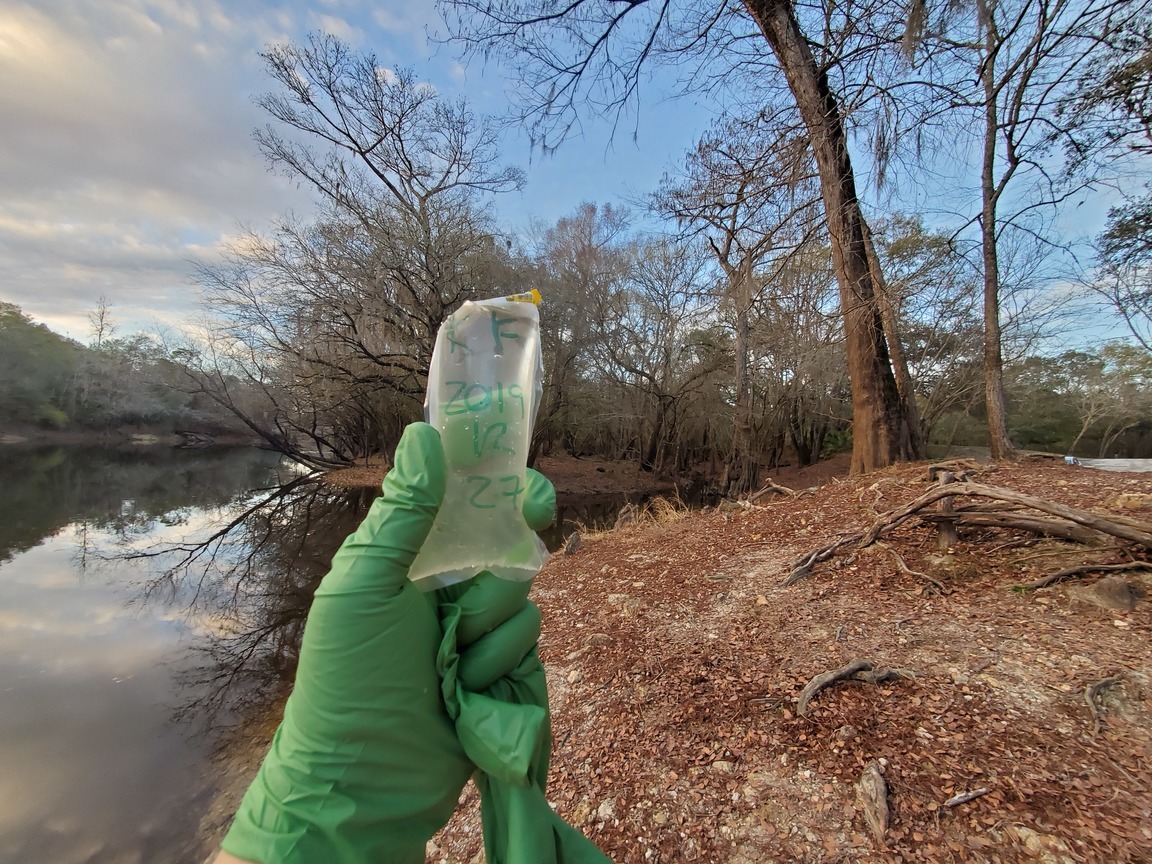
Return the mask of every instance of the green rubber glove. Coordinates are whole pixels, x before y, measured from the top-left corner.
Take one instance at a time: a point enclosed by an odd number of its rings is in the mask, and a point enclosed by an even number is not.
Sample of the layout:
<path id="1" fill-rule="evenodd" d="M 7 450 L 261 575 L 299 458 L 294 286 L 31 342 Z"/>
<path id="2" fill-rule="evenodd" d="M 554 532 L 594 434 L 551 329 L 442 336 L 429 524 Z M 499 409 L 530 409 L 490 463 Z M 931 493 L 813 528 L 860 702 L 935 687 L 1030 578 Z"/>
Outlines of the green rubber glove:
<path id="1" fill-rule="evenodd" d="M 427 535 L 445 491 L 445 467 L 439 436 L 432 427 L 418 422 L 406 429 L 382 492 L 357 530 L 344 542 L 316 593 L 304 632 L 296 683 L 265 761 L 244 798 L 222 848 L 234 856 L 262 864 L 423 864 L 426 841 L 447 821 L 474 766 L 458 737 L 457 725 L 446 709 L 437 658 L 444 638 L 439 607 L 442 602 L 460 609 L 464 639 L 456 640 L 458 668 L 467 670 L 468 680 L 486 690 L 523 664 L 539 638 L 539 613 L 526 599 L 528 584 L 503 582 L 485 573 L 441 596 L 419 592 L 407 579 L 408 568 Z M 555 494 L 542 476 L 530 471 L 524 511 L 530 525 L 539 529 L 551 521 Z M 547 745 L 546 725 L 532 726 L 532 747 Z"/>
<path id="2" fill-rule="evenodd" d="M 609 859 L 551 809 L 545 795 L 551 740 L 545 672 L 530 637 L 539 632 L 540 612 L 527 598 L 529 584 L 500 580 L 485 572 L 467 583 L 438 591 L 444 635 L 437 661 L 442 680 L 444 700 L 467 756 L 481 769 L 473 778 L 480 792 L 486 861 L 490 864 L 610 864 Z M 486 633 L 496 620 L 503 623 Z"/>

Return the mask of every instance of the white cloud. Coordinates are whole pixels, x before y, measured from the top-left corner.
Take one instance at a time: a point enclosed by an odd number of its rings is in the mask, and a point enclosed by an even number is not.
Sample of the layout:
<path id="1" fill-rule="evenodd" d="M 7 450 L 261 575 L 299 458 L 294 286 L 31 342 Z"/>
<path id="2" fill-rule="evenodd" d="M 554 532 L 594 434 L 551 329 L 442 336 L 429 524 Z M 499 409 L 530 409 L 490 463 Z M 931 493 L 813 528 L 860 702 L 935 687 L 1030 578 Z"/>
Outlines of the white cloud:
<path id="1" fill-rule="evenodd" d="M 331 34 L 353 45 L 359 45 L 363 42 L 364 34 L 360 28 L 353 25 L 341 17 L 323 14 L 314 14 L 312 17 L 315 29 Z"/>
<path id="2" fill-rule="evenodd" d="M 251 97 L 265 86 L 257 51 L 305 18 L 288 10 L 256 9 L 237 14 L 212 1 L 192 5 L 171 0 L 50 0 L 33 4 L 0 4 L 0 79 L 16 84 L 0 90 L 0 116 L 5 117 L 5 133 L 0 138 L 0 298 L 19 304 L 34 317 L 83 336 L 85 311 L 104 293 L 124 323 L 142 324 L 153 316 L 172 321 L 191 311 L 190 257 L 211 248 L 240 221 L 261 224 L 290 205 L 307 208 L 304 198 L 287 181 L 267 173 L 252 141 L 251 129 L 263 121 Z"/>
<path id="3" fill-rule="evenodd" d="M 171 322 L 195 313 L 191 258 L 215 252 L 240 223 L 260 228 L 289 207 L 305 213 L 313 207 L 308 196 L 284 178 L 268 173 L 252 139 L 252 130 L 266 121 L 252 98 L 270 86 L 258 53 L 268 44 L 299 39 L 309 30 L 329 31 L 356 45 L 381 52 L 390 66 L 410 65 L 427 53 L 424 30 L 434 17 L 433 5 L 415 0 L 392 2 L 386 11 L 364 0 L 288 0 L 279 4 L 228 4 L 215 0 L 0 0 L 0 115 L 5 121 L 0 141 L 0 299 L 16 303 L 35 318 L 83 339 L 87 331 L 86 312 L 104 294 L 126 330 L 145 325 L 153 318 Z"/>
<path id="4" fill-rule="evenodd" d="M 306 215 L 313 207 L 307 195 L 283 178 L 268 173 L 250 134 L 266 120 L 252 99 L 270 86 L 258 54 L 266 45 L 300 39 L 308 30 L 329 29 L 378 55 L 381 69 L 415 68 L 418 77 L 453 98 L 467 93 L 480 113 L 503 108 L 500 81 L 491 74 L 467 75 L 446 47 L 429 46 L 425 33 L 437 25 L 434 5 L 426 0 L 391 0 L 386 4 L 357 0 L 281 0 L 280 4 L 187 0 L 0 0 L 0 123 L 0 300 L 16 303 L 35 318 L 84 340 L 88 329 L 86 313 L 104 295 L 125 332 L 157 320 L 171 322 L 196 315 L 191 259 L 213 254 L 240 224 L 260 229 L 289 207 Z M 573 144 L 559 158 L 533 166 L 529 193 L 550 219 L 584 197 L 612 198 L 623 175 L 644 183 L 667 163 L 664 156 L 637 152 L 609 167 L 603 146 Z M 691 137 L 680 105 L 647 134 L 665 149 Z M 510 158 L 529 159 L 528 143 L 509 139 Z M 527 199 L 504 199 L 507 207 L 522 208 Z"/>

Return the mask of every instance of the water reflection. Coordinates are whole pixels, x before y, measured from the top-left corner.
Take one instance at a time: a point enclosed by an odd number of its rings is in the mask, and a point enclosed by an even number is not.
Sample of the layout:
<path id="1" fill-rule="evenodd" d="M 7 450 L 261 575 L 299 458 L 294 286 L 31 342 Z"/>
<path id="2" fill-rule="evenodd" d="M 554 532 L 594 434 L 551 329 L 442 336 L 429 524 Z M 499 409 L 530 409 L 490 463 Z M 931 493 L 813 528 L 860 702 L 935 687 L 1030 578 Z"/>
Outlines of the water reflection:
<path id="1" fill-rule="evenodd" d="M 181 557 L 151 581 L 147 591 L 192 598 L 190 611 L 202 619 L 216 622 L 196 647 L 199 663 L 184 676 L 195 695 L 181 706 L 183 715 L 206 714 L 217 729 L 245 719 L 248 711 L 259 711 L 275 701 L 294 677 L 303 625 L 314 593 L 340 543 L 358 524 L 379 492 L 373 489 L 344 490 L 302 479 L 261 497 L 239 512 L 228 526 L 200 542 L 180 546 Z M 556 523 L 542 534 L 551 552 L 560 548 L 568 534 L 579 528 L 601 528 L 612 525 L 627 496 L 600 495 L 558 500 Z"/>
<path id="2" fill-rule="evenodd" d="M 199 864 L 205 854 L 198 822 L 214 792 L 210 756 L 218 731 L 276 703 L 295 674 L 300 638 L 312 595 L 339 544 L 359 523 L 377 491 L 333 489 L 279 469 L 276 456 L 251 450 L 181 451 L 166 449 L 23 448 L 0 448 L 0 765 L 0 862 L 51 861 L 57 864 L 126 864 L 147 861 Z M 560 501 L 558 524 L 546 536 L 553 550 L 575 526 L 610 526 L 625 499 L 601 496 Z"/>
<path id="3" fill-rule="evenodd" d="M 150 576 L 152 561 L 120 561 L 114 555 L 143 543 L 171 541 L 196 524 L 224 517 L 236 499 L 275 480 L 276 457 L 256 451 L 116 451 L 57 448 L 0 448 L 0 765 L 0 861 L 111 864 L 146 861 L 198 864 L 204 858 L 197 833 L 198 813 L 212 791 L 204 774 L 205 741 L 170 723 L 175 688 L 173 678 L 198 630 L 177 608 L 163 604 L 127 606 Z"/>
<path id="4" fill-rule="evenodd" d="M 34 546 L 74 522 L 122 533 L 146 528 L 153 521 L 179 522 L 192 510 L 226 506 L 238 492 L 268 484 L 280 459 L 272 453 L 245 449 L 175 450 L 168 448 L 122 448 L 8 447 L 0 447 L 0 514 L 0 563 Z"/>
<path id="5" fill-rule="evenodd" d="M 335 490 L 303 478 L 250 501 L 228 524 L 199 542 L 182 544 L 180 558 L 149 582 L 147 592 L 187 597 L 189 613 L 208 625 L 194 651 L 197 663 L 183 675 L 192 695 L 181 706 L 182 715 L 204 714 L 219 728 L 269 704 L 294 677 L 303 625 L 314 593 L 340 543 L 356 527 L 376 494 L 373 490 Z"/>

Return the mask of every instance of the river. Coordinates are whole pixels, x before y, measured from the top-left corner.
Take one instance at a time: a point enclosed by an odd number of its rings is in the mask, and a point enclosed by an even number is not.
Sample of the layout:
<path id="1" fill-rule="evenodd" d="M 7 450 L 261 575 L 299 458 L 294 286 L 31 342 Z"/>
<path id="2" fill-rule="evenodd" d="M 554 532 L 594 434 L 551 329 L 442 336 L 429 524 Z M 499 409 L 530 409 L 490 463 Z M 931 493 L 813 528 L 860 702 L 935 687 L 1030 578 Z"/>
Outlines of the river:
<path id="1" fill-rule="evenodd" d="M 56 864 L 124 864 L 149 861 L 197 864 L 204 859 L 197 835 L 197 815 L 211 795 L 212 779 L 205 767 L 212 740 L 205 720 L 189 711 L 183 723 L 173 722 L 184 700 L 194 698 L 198 689 L 189 677 L 191 650 L 217 624 L 210 610 L 192 601 L 188 585 L 156 580 L 173 561 L 170 557 L 128 560 L 123 556 L 200 533 L 232 514 L 254 489 L 277 481 L 277 458 L 255 450 L 194 451 L 0 447 L 0 766 L 0 863 L 49 862 Z"/>
<path id="2" fill-rule="evenodd" d="M 375 495 L 374 490 L 342 490 L 302 481 L 273 455 L 253 449 L 187 450 L 152 447 L 118 449 L 0 446 L 0 766 L 0 864 L 47 862 L 54 864 L 200 864 L 207 853 L 198 823 L 215 791 L 211 754 L 224 730 L 249 707 L 265 705 L 291 680 L 301 627 L 313 592 L 339 542 L 355 527 Z M 596 527 L 614 520 L 621 498 L 600 496 L 560 504 L 563 523 L 545 538 L 554 550 L 576 523 Z"/>
<path id="3" fill-rule="evenodd" d="M 1110 458 L 1106 459 L 1079 459 L 1081 466 L 1115 472 L 1134 472 L 1145 473 L 1152 472 L 1152 459 L 1133 459 Z"/>

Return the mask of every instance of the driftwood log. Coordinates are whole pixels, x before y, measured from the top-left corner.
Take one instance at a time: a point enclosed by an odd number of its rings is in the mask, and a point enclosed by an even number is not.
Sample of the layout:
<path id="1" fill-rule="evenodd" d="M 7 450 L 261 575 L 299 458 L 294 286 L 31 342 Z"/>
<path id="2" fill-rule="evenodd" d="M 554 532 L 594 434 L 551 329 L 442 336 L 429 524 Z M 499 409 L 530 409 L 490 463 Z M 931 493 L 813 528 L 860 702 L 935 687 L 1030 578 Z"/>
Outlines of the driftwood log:
<path id="1" fill-rule="evenodd" d="M 1141 570 L 1147 570 L 1152 571 L 1152 563 L 1138 561 L 1112 564 L 1100 563 L 1090 563 L 1078 565 L 1062 569 L 1033 582 L 1014 587 L 1021 589 L 1042 589 L 1071 578 L 1096 572 L 1121 572 Z"/>
<path id="2" fill-rule="evenodd" d="M 883 776 L 880 765 L 877 761 L 872 761 L 865 768 L 856 786 L 857 801 L 864 812 L 865 819 L 877 841 L 882 844 L 889 825 L 890 815 L 887 784 Z"/>
<path id="3" fill-rule="evenodd" d="M 1090 544 L 1101 543 L 1105 535 L 1117 538 L 1146 551 L 1152 551 L 1152 525 L 1127 517 L 1113 517 L 1062 504 L 1007 488 L 965 480 L 937 485 L 903 506 L 879 515 L 867 530 L 843 536 L 796 559 L 784 584 L 791 585 L 809 575 L 816 564 L 827 561 L 845 547 L 864 548 L 915 516 L 929 522 L 945 521 L 955 525 L 973 525 L 1008 528 Z M 925 512 L 926 508 L 942 500 L 960 497 L 980 498 L 1037 511 L 1044 515 L 1001 510 L 980 511 L 971 507 L 955 508 L 953 513 Z"/>

